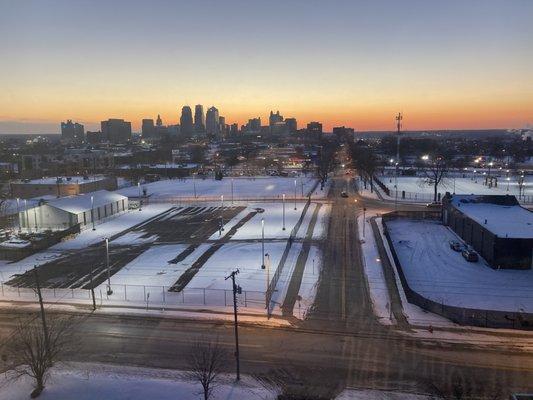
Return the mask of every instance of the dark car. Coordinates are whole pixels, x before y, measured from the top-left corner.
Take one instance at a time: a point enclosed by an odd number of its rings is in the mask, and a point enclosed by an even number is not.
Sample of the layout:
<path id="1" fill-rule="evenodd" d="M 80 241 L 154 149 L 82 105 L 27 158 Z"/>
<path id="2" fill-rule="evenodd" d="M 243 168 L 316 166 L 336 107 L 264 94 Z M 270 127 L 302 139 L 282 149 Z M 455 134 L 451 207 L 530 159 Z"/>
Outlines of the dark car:
<path id="1" fill-rule="evenodd" d="M 426 206 L 427 208 L 436 209 L 440 209 L 441 207 L 441 203 L 437 202 L 433 202 L 431 203 L 427 203 Z"/>
<path id="2" fill-rule="evenodd" d="M 463 258 L 469 262 L 477 262 L 479 258 L 478 254 L 472 249 L 467 248 L 463 250 L 461 254 L 462 254 Z"/>
<path id="3" fill-rule="evenodd" d="M 348 198 L 348 194 L 344 191 L 341 192 L 341 197 L 346 198 Z"/>
<path id="4" fill-rule="evenodd" d="M 463 246 L 462 245 L 459 241 L 453 240 L 449 242 L 449 245 L 451 249 L 457 252 L 459 252 L 463 250 Z"/>

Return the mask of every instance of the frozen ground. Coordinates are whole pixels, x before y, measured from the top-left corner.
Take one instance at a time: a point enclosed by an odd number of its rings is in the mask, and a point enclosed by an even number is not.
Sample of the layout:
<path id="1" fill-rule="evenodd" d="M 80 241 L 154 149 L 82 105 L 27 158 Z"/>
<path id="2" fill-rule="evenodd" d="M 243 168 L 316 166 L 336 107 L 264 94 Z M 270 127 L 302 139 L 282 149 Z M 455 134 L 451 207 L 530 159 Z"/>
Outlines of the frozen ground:
<path id="1" fill-rule="evenodd" d="M 313 305 L 316 294 L 321 267 L 321 262 L 322 260 L 320 251 L 317 246 L 312 245 L 309 252 L 304 271 L 301 284 L 298 295 L 300 296 L 301 300 L 296 302 L 293 313 L 298 319 L 304 319 L 309 310 Z"/>
<path id="2" fill-rule="evenodd" d="M 188 380 L 186 373 L 180 371 L 100 364 L 68 363 L 68 365 L 55 366 L 44 390 L 38 399 L 47 400 L 93 400 L 97 399 L 116 400 L 145 400 L 149 399 L 168 400 L 195 400 L 200 399 L 201 387 L 198 383 Z M 232 375 L 224 375 L 217 386 L 212 400 L 238 400 L 242 399 L 259 400 L 275 399 L 277 395 L 276 390 L 271 388 L 266 388 L 253 378 L 246 376 L 241 376 L 241 381 L 237 383 Z M 25 376 L 15 381 L 8 381 L 9 374 L 1 374 L 0 379 L 0 400 L 26 400 L 33 389 L 31 380 Z"/>
<path id="3" fill-rule="evenodd" d="M 164 180 L 142 185 L 142 188 L 147 190 L 147 194 L 156 197 L 186 197 L 193 198 L 196 190 L 196 194 L 199 198 L 206 197 L 218 198 L 223 194 L 225 201 L 230 201 L 232 192 L 232 180 L 233 182 L 233 199 L 244 198 L 277 198 L 281 199 L 283 194 L 286 194 L 287 201 L 294 197 L 295 191 L 295 186 L 294 182 L 296 179 L 296 197 L 302 197 L 302 185 L 303 187 L 303 196 L 307 196 L 309 192 L 318 181 L 314 178 L 301 177 L 295 178 L 273 177 L 267 177 L 245 178 L 238 177 L 236 178 L 227 178 L 217 181 L 212 178 L 195 178 Z M 136 186 L 119 189 L 117 192 L 126 196 L 133 197 L 137 197 L 140 190 Z M 326 188 L 321 192 L 319 188 L 313 194 L 314 197 L 324 197 L 327 193 Z"/>
<path id="4" fill-rule="evenodd" d="M 492 270 L 483 259 L 476 263 L 469 263 L 457 252 L 452 251 L 449 247 L 449 240 L 461 240 L 452 231 L 438 222 L 399 219 L 387 222 L 391 238 L 406 278 L 413 290 L 434 301 L 450 305 L 478 309 L 488 309 L 515 312 L 533 312 L 533 270 Z"/>
<path id="5" fill-rule="evenodd" d="M 493 188 L 483 185 L 484 178 L 480 176 L 475 179 L 457 177 L 455 180 L 455 194 L 508 194 L 518 196 L 519 191 L 517 181 L 515 177 L 511 177 L 508 186 L 504 175 L 499 180 L 497 188 Z M 406 191 L 406 198 L 415 194 L 415 193 L 423 195 L 421 200 L 428 200 L 433 194 L 433 187 L 425 183 L 422 177 L 398 177 L 398 186 L 399 196 L 401 196 L 401 191 Z M 438 190 L 443 196 L 447 191 L 453 194 L 454 188 L 454 178 L 447 178 L 438 186 Z M 395 196 L 394 192 L 395 176 L 379 176 L 380 180 L 391 190 L 391 197 Z M 533 176 L 525 176 L 524 193 L 527 197 L 533 195 Z M 509 191 L 506 190 L 509 186 Z"/>

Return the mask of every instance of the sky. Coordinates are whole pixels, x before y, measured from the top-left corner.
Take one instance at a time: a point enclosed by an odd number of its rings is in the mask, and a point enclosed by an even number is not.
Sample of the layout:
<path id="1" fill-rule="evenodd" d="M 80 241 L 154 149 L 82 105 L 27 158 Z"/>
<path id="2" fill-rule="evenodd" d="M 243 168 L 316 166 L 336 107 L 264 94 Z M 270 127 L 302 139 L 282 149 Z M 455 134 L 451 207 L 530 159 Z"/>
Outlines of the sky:
<path id="1" fill-rule="evenodd" d="M 155 118 L 159 113 L 166 124 L 178 123 L 182 105 L 204 104 L 204 110 L 214 104 L 229 123 L 245 123 L 249 118 L 259 116 L 266 122 L 270 110 L 278 110 L 286 117 L 296 117 L 300 128 L 310 121 L 321 120 L 326 131 L 341 124 L 360 130 L 388 130 L 394 128 L 394 114 L 404 112 L 404 129 L 430 129 L 521 128 L 533 122 L 533 0 L 401 0 L 344 1 L 294 0 L 272 1 L 246 0 L 194 0 L 184 1 L 90 0 L 0 0 L 0 133 L 57 133 L 60 121 L 72 119 L 86 125 L 86 129 L 98 129 L 100 121 L 109 118 L 123 118 L 132 122 L 134 130 L 140 130 L 141 118 Z"/>

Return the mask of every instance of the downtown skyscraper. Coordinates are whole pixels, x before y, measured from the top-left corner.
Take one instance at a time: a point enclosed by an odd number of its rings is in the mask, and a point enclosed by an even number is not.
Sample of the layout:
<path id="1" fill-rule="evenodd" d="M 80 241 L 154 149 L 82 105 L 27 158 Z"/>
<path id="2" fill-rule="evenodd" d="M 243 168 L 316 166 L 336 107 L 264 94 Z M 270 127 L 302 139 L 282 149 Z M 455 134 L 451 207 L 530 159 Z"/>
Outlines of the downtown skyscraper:
<path id="1" fill-rule="evenodd" d="M 195 106 L 194 121 L 194 130 L 196 134 L 204 134 L 206 130 L 206 125 L 204 112 L 203 107 L 203 105 L 199 104 Z"/>
<path id="2" fill-rule="evenodd" d="M 213 106 L 207 110 L 206 119 L 206 130 L 208 135 L 212 137 L 215 137 L 219 135 L 219 112 L 217 108 Z"/>
<path id="3" fill-rule="evenodd" d="M 194 132 L 193 125 L 193 120 L 191 108 L 188 106 L 183 106 L 182 109 L 180 120 L 180 130 L 182 135 L 188 137 L 192 136 L 193 132 Z"/>

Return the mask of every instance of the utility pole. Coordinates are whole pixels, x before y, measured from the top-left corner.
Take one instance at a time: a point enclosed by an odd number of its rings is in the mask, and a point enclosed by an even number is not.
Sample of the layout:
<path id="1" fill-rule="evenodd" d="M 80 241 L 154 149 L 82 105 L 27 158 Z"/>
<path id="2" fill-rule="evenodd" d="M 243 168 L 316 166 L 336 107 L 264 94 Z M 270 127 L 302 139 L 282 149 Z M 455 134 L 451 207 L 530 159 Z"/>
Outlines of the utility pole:
<path id="1" fill-rule="evenodd" d="M 261 268 L 264 269 L 265 269 L 265 258 L 264 239 L 265 239 L 264 232 L 264 219 L 261 219 L 262 235 L 261 250 L 262 248 L 262 261 Z"/>
<path id="2" fill-rule="evenodd" d="M 294 183 L 294 209 L 296 212 L 297 208 L 296 204 L 297 190 L 297 181 L 295 178 Z"/>
<path id="3" fill-rule="evenodd" d="M 44 306 L 42 296 L 39 279 L 38 274 L 37 266 L 35 264 L 33 270 L 35 279 L 36 289 L 40 306 L 41 317 L 43 328 L 44 335 L 45 339 L 45 343 L 47 354 L 49 351 L 49 333 L 46 321 Z"/>
<path id="4" fill-rule="evenodd" d="M 94 289 L 93 278 L 93 269 L 91 264 L 90 273 L 90 280 L 91 292 L 93 307 L 93 311 L 97 310 L 96 309 L 96 305 Z"/>
<path id="5" fill-rule="evenodd" d="M 282 229 L 283 231 L 286 230 L 285 225 L 285 194 L 282 194 L 283 211 L 283 225 Z"/>
<path id="6" fill-rule="evenodd" d="M 90 197 L 91 203 L 91 215 L 92 229 L 94 232 L 95 228 L 94 213 L 94 196 L 92 196 Z"/>
<path id="7" fill-rule="evenodd" d="M 234 318 L 235 341 L 236 351 L 235 349 L 236 364 L 236 368 L 237 380 L 240 381 L 240 368 L 239 353 L 238 330 L 237 307 L 237 293 L 240 294 L 242 293 L 242 288 L 236 284 L 235 280 L 235 276 L 239 273 L 239 269 L 235 269 L 229 276 L 225 277 L 225 281 L 231 278 L 232 282 L 233 294 Z"/>
<path id="8" fill-rule="evenodd" d="M 366 218 L 366 207 L 363 207 L 363 239 L 365 238 L 365 234 Z"/>

